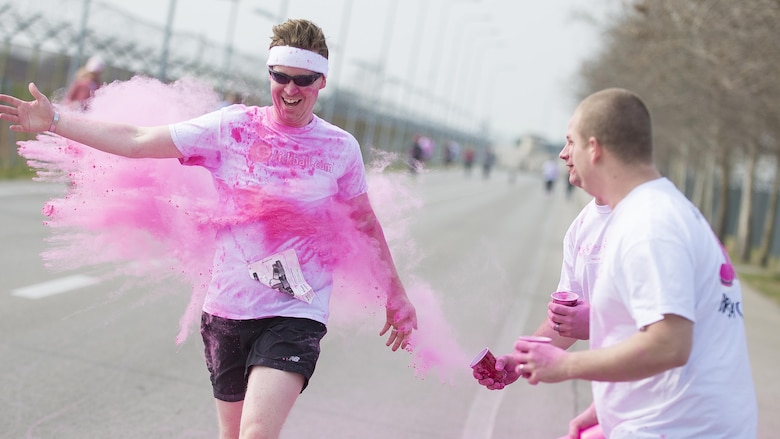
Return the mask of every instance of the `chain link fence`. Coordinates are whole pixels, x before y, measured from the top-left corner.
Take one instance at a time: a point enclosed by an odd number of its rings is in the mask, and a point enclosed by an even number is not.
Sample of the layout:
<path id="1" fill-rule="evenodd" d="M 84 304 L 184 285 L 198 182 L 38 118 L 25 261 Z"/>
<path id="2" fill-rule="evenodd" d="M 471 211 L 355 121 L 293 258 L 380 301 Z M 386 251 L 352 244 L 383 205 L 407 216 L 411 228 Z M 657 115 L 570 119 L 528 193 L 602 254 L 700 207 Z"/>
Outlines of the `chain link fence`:
<path id="1" fill-rule="evenodd" d="M 210 84 L 217 92 L 238 94 L 246 104 L 270 105 L 268 77 L 264 76 L 265 58 L 231 50 L 229 70 L 222 69 L 226 48 L 198 34 L 166 31 L 163 26 L 142 20 L 103 2 L 91 0 L 0 0 L 0 93 L 28 97 L 27 84 L 33 81 L 48 96 L 61 97 L 79 67 L 92 55 L 98 55 L 107 63 L 101 79 L 105 82 L 129 79 L 137 74 L 169 81 L 184 77 L 195 77 Z M 370 100 L 359 93 L 338 88 L 321 95 L 316 112 L 331 122 L 348 130 L 361 142 L 366 150 L 370 147 L 403 152 L 413 132 L 422 132 L 444 144 L 449 139 L 483 148 L 487 141 L 476 135 L 406 114 L 382 103 Z M 10 132 L 7 123 L 0 123 L 0 171 L 7 175 L 27 171 L 25 162 L 16 152 L 16 143 L 32 136 Z M 89 21 L 85 23 L 85 8 L 89 8 Z M 372 138 L 364 138 L 367 132 Z"/>

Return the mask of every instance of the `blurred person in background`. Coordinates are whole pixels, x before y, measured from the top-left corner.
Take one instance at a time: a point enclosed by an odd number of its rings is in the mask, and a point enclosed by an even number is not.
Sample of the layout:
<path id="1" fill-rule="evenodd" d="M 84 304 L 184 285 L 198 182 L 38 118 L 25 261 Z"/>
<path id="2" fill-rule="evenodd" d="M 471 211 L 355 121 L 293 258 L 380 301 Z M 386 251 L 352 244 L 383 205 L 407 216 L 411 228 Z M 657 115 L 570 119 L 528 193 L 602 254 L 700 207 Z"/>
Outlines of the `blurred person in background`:
<path id="1" fill-rule="evenodd" d="M 325 336 L 333 281 L 332 267 L 341 254 L 335 250 L 334 236 L 345 227 L 364 235 L 382 272 L 379 286 L 386 289 L 386 321 L 379 335 L 389 334 L 386 343 L 394 351 L 407 348 L 412 331 L 417 328 L 416 312 L 399 278 L 383 232 L 368 197 L 366 177 L 359 144 L 352 135 L 312 114 L 320 90 L 326 86 L 328 71 L 328 50 L 323 30 L 308 20 L 289 20 L 273 28 L 267 65 L 273 105 L 262 107 L 232 105 L 193 119 L 165 126 L 143 127 L 96 121 L 71 113 L 61 116 L 33 83 L 29 89 L 35 100 L 29 102 L 0 94 L 0 118 L 12 123 L 11 130 L 32 133 L 48 131 L 105 152 L 133 158 L 178 158 L 183 165 L 201 166 L 211 172 L 225 212 L 215 212 L 216 216 L 242 219 L 219 226 L 212 278 L 203 308 L 201 329 L 217 410 L 221 438 L 277 438 L 299 394 L 307 387 L 319 356 L 321 339 Z M 271 278 L 248 276 L 247 266 L 289 277 L 292 272 L 303 277 L 304 291 L 293 291 Z M 327 215 L 344 215 L 343 221 L 332 221 L 331 231 L 318 220 Z"/>
<path id="2" fill-rule="evenodd" d="M 408 166 L 412 175 L 415 175 L 423 169 L 425 158 L 425 152 L 423 142 L 423 136 L 419 134 L 415 134 L 411 145 L 409 149 L 409 155 Z"/>
<path id="3" fill-rule="evenodd" d="M 460 151 L 460 145 L 453 140 L 446 141 L 444 152 L 444 164 L 445 168 L 449 168 L 457 159 L 459 155 Z"/>
<path id="4" fill-rule="evenodd" d="M 466 176 L 470 176 L 472 171 L 473 166 L 475 161 L 476 153 L 473 147 L 467 146 L 463 154 L 463 162 L 465 174 Z"/>
<path id="5" fill-rule="evenodd" d="M 87 109 L 89 100 L 101 86 L 101 75 L 105 68 L 105 62 L 98 56 L 92 56 L 84 66 L 78 69 L 74 80 L 68 88 L 63 100 L 64 104 L 68 105 L 74 108 L 85 110 Z"/>
<path id="6" fill-rule="evenodd" d="M 482 167 L 483 169 L 483 178 L 487 179 L 490 177 L 492 170 L 495 165 L 497 157 L 495 152 L 492 147 L 486 146 L 484 152 Z"/>
<path id="7" fill-rule="evenodd" d="M 559 172 L 557 163 L 551 158 L 543 162 L 542 169 L 542 174 L 544 182 L 545 192 L 551 194 L 554 188 L 555 181 L 558 179 Z"/>

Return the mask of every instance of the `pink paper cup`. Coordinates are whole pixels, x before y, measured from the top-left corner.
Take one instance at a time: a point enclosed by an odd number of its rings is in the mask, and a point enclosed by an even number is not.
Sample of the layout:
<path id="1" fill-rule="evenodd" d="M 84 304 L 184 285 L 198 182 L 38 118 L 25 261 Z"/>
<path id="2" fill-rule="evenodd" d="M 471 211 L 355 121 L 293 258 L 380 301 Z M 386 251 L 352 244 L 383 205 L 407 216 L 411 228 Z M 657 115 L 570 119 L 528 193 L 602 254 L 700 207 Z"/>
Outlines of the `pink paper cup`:
<path id="1" fill-rule="evenodd" d="M 495 369 L 496 359 L 489 348 L 485 348 L 476 355 L 470 364 L 470 367 L 484 376 L 489 377 L 498 382 L 503 382 L 506 376 L 506 371 L 498 371 Z"/>
<path id="2" fill-rule="evenodd" d="M 576 306 L 579 299 L 579 295 L 575 293 L 571 292 L 558 291 L 551 294 L 552 301 L 555 303 L 564 305 L 569 306 Z"/>

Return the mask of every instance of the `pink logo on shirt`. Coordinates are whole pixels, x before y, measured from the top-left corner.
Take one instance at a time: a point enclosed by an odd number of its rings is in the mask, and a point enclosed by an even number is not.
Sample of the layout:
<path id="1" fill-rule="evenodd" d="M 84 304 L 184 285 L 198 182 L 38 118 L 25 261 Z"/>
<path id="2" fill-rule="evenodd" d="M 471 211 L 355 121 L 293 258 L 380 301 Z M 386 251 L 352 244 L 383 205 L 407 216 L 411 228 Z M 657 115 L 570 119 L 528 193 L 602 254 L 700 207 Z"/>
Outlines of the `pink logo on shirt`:
<path id="1" fill-rule="evenodd" d="M 735 272 L 733 266 L 729 263 L 723 263 L 720 268 L 720 275 L 721 283 L 725 286 L 731 286 L 735 277 Z"/>

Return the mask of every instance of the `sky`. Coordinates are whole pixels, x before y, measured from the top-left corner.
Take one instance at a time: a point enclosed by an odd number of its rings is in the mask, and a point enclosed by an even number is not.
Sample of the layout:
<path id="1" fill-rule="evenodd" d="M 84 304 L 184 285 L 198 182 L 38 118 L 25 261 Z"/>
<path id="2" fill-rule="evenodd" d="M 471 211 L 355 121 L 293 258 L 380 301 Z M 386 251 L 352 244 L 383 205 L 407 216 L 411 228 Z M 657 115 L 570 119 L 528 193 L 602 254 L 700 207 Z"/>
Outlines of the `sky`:
<path id="1" fill-rule="evenodd" d="M 330 82 L 387 100 L 396 108 L 411 114 L 434 115 L 444 121 L 476 131 L 486 127 L 496 138 L 507 141 L 530 133 L 554 140 L 561 140 L 577 100 L 573 92 L 581 62 L 597 53 L 601 44 L 600 23 L 619 0 L 232 0 L 174 0 L 173 30 L 199 33 L 218 43 L 233 44 L 237 51 L 266 55 L 272 24 L 279 22 L 279 17 L 309 19 L 321 26 L 327 36 L 330 50 Z M 171 0 L 91 0 L 111 4 L 151 22 L 165 24 Z M 375 70 L 381 66 L 386 82 L 379 82 Z M 593 20 L 582 20 L 583 13 L 592 16 Z M 230 22 L 235 24 L 233 33 L 228 31 Z M 232 21 L 231 12 L 235 6 L 237 13 Z"/>

